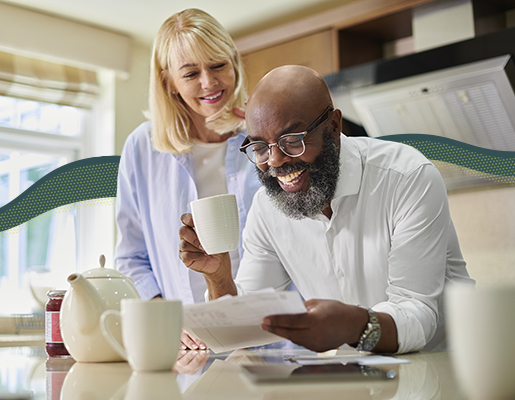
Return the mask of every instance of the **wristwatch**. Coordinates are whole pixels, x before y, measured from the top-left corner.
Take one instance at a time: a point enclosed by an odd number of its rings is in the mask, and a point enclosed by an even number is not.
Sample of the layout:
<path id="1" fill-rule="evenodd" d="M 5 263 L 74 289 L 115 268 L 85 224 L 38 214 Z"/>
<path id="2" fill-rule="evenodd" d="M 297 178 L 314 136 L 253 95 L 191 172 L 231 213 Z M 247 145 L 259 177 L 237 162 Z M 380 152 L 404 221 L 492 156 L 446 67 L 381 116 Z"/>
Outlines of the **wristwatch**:
<path id="1" fill-rule="evenodd" d="M 369 351 L 373 350 L 379 341 L 381 334 L 381 330 L 376 313 L 372 309 L 367 309 L 369 316 L 369 321 L 358 342 L 356 349 L 359 351 Z"/>

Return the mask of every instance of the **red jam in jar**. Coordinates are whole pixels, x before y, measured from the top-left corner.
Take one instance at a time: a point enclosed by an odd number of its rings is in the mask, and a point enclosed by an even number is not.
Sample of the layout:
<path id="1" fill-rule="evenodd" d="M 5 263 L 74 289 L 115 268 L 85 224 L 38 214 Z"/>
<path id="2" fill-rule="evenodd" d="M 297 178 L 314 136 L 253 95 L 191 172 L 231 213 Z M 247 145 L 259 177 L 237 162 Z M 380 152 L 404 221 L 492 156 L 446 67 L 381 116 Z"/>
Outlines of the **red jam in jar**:
<path id="1" fill-rule="evenodd" d="M 51 290 L 47 292 L 48 300 L 45 309 L 45 331 L 46 351 L 49 357 L 69 357 L 70 355 L 66 349 L 61 335 L 60 324 L 60 311 L 62 302 L 66 291 L 64 290 Z"/>
<path id="2" fill-rule="evenodd" d="M 63 383 L 69 371 L 76 361 L 70 357 L 49 357 L 46 361 L 46 400 L 60 400 Z"/>

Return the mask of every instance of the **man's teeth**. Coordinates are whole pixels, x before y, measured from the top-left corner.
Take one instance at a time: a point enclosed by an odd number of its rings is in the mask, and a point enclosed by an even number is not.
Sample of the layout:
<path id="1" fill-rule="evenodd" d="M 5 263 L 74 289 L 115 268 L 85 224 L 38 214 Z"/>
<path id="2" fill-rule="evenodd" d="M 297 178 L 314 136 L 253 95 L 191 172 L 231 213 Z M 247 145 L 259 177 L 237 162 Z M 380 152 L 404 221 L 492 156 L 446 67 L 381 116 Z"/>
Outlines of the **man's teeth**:
<path id="1" fill-rule="evenodd" d="M 283 176 L 277 176 L 277 179 L 280 180 L 283 185 L 290 186 L 296 183 L 298 179 L 297 178 L 301 175 L 304 170 L 300 171 L 299 171 Z"/>
<path id="2" fill-rule="evenodd" d="M 222 91 L 219 92 L 211 96 L 208 96 L 202 98 L 208 100 L 213 100 L 218 98 L 222 95 Z"/>

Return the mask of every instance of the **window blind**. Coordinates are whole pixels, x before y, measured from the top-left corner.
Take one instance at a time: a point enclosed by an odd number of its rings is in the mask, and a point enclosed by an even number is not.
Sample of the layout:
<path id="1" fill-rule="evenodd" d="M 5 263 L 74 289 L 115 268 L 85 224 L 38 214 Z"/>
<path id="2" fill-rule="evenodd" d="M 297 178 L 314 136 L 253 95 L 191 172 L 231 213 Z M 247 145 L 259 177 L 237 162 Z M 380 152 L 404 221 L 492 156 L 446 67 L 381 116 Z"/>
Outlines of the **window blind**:
<path id="1" fill-rule="evenodd" d="M 52 103 L 83 108 L 91 108 L 98 98 L 99 94 L 99 87 L 95 72 L 64 65 L 49 62 L 4 52 L 0 52 L 0 95 L 25 99 Z"/>

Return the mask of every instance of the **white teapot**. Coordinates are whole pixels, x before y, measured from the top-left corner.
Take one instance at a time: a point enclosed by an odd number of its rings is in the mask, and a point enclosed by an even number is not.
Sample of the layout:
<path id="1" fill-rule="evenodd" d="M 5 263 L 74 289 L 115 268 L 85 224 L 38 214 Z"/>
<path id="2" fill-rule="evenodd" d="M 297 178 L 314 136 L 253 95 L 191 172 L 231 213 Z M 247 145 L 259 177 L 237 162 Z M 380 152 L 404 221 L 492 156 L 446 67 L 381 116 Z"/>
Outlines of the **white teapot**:
<path id="1" fill-rule="evenodd" d="M 65 346 L 72 357 L 79 362 L 105 362 L 122 361 L 122 359 L 105 338 L 99 324 L 100 317 L 104 311 L 111 309 L 120 310 L 120 300 L 140 297 L 131 279 L 111 268 L 104 268 L 105 257 L 100 255 L 100 267 L 87 271 L 83 274 L 75 273 L 70 275 L 67 280 L 71 286 L 64 297 L 61 308 L 61 333 Z M 113 322 L 110 330 L 121 343 L 122 337 L 120 324 Z"/>
<path id="2" fill-rule="evenodd" d="M 83 363 L 75 363 L 71 368 L 67 374 L 62 385 L 60 399 L 87 400 L 101 400 L 112 399 L 121 388 L 125 388 L 131 376 L 132 371 L 130 367 L 127 363 L 105 363 L 101 364 Z"/>

